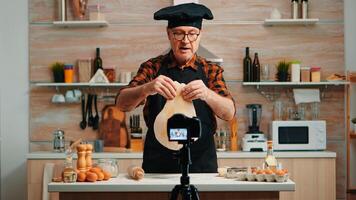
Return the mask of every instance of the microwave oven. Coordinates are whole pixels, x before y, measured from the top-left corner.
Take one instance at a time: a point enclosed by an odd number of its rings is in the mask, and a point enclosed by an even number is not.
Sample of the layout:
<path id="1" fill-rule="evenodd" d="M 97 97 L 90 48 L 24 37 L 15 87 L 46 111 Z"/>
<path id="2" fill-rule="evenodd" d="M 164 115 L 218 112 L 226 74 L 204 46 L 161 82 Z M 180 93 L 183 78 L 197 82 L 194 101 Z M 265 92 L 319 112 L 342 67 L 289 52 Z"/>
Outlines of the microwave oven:
<path id="1" fill-rule="evenodd" d="M 312 121 L 272 121 L 271 129 L 271 133 L 273 144 L 274 150 L 326 150 L 326 122 L 321 120 L 316 121 Z"/>

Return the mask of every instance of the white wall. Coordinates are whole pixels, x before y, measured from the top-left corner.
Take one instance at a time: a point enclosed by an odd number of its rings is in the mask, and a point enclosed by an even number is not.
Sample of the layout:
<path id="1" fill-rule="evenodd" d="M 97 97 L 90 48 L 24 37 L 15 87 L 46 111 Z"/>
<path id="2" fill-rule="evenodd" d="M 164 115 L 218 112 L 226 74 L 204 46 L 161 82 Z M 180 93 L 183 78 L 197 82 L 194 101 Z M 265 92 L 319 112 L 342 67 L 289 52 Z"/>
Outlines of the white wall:
<path id="1" fill-rule="evenodd" d="M 356 71 L 356 22 L 355 24 L 356 16 L 356 1 L 354 0 L 346 0 L 344 1 L 344 5 L 345 11 L 344 9 L 345 23 L 345 59 L 346 69 Z"/>
<path id="2" fill-rule="evenodd" d="M 28 95 L 29 91 L 28 54 L 28 0 L 13 0 L 9 1 L 1 0 L 0 13 L 0 71 L 1 119 L 1 138 L 2 140 L 0 149 L 1 167 L 1 200 L 22 200 L 26 199 L 27 190 L 26 185 L 26 155 L 28 152 L 28 133 L 29 99 Z"/>
<path id="3" fill-rule="evenodd" d="M 355 24 L 356 18 L 356 0 L 345 0 L 344 5 L 345 11 L 344 9 L 345 27 L 345 58 L 346 70 L 356 71 L 356 22 Z M 350 164 L 351 168 L 350 172 L 351 180 L 351 186 L 356 187 L 356 170 L 354 170 L 356 165 L 356 141 L 352 141 L 352 144 L 350 148 L 350 154 L 351 162 Z M 354 84 L 350 87 L 352 88 L 351 104 L 350 112 L 351 118 L 356 117 L 356 88 Z"/>

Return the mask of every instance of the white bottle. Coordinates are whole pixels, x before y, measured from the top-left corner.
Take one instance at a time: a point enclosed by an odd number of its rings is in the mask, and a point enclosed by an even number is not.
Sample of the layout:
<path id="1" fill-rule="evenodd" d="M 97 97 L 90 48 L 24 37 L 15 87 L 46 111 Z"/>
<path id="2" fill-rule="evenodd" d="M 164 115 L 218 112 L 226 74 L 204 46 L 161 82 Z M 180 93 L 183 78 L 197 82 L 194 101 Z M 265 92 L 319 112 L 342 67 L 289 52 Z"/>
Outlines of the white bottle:
<path id="1" fill-rule="evenodd" d="M 308 0 L 302 0 L 302 19 L 307 19 L 308 17 Z"/>
<path id="2" fill-rule="evenodd" d="M 66 0 L 58 0 L 59 6 L 58 4 L 59 12 L 59 20 L 61 21 L 65 21 L 67 20 L 66 5 Z"/>
<path id="3" fill-rule="evenodd" d="M 293 63 L 292 61 L 291 68 L 291 81 L 294 82 L 300 82 L 300 62 L 298 61 L 294 61 Z"/>
<path id="4" fill-rule="evenodd" d="M 292 0 L 291 3 L 291 18 L 293 19 L 297 19 L 298 17 L 298 0 Z"/>

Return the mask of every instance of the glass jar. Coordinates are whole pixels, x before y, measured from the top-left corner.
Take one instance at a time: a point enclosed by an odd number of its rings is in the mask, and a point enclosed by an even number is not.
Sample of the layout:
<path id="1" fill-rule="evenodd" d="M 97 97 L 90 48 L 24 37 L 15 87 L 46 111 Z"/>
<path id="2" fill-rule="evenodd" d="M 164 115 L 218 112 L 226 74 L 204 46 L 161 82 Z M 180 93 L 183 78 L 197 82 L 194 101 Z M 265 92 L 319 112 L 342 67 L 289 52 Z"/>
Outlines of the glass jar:
<path id="1" fill-rule="evenodd" d="M 66 155 L 64 165 L 64 169 L 62 174 L 63 180 L 66 183 L 72 183 L 76 182 L 77 178 L 77 174 L 76 171 L 73 166 L 73 154 L 70 148 L 66 151 Z"/>
<path id="2" fill-rule="evenodd" d="M 278 100 L 274 102 L 273 115 L 273 120 L 274 120 L 278 121 L 283 120 L 283 103 L 280 101 Z"/>
<path id="3" fill-rule="evenodd" d="M 300 82 L 300 61 L 293 61 L 291 64 L 291 81 L 294 82 Z"/>
<path id="4" fill-rule="evenodd" d="M 301 81 L 304 82 L 310 82 L 310 67 L 301 67 Z"/>
<path id="5" fill-rule="evenodd" d="M 321 74 L 320 69 L 322 68 L 318 67 L 312 67 L 311 70 L 311 81 L 314 82 L 320 82 L 321 78 Z"/>
<path id="6" fill-rule="evenodd" d="M 64 71 L 65 83 L 73 83 L 74 75 L 74 70 L 73 65 L 69 64 L 65 64 L 64 67 Z"/>
<path id="7" fill-rule="evenodd" d="M 99 159 L 97 165 L 104 170 L 108 172 L 113 176 L 111 177 L 117 177 L 118 175 L 119 170 L 118 169 L 118 161 L 115 159 Z"/>
<path id="8" fill-rule="evenodd" d="M 115 69 L 113 68 L 105 68 L 104 71 L 104 73 L 108 79 L 110 83 L 111 83 L 115 82 L 116 76 Z"/>

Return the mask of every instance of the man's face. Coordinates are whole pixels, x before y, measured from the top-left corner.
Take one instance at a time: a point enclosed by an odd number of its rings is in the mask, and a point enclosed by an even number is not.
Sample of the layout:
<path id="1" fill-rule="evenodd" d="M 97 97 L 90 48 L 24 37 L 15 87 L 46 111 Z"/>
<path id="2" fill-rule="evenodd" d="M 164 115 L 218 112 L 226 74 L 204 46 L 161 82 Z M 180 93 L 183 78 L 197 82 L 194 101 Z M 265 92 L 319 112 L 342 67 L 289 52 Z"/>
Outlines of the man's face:
<path id="1" fill-rule="evenodd" d="M 190 60 L 196 52 L 198 49 L 200 41 L 200 37 L 201 32 L 198 28 L 189 26 L 178 26 L 180 27 L 176 27 L 167 29 L 168 38 L 169 38 L 172 50 L 175 57 L 179 64 L 184 64 Z"/>

